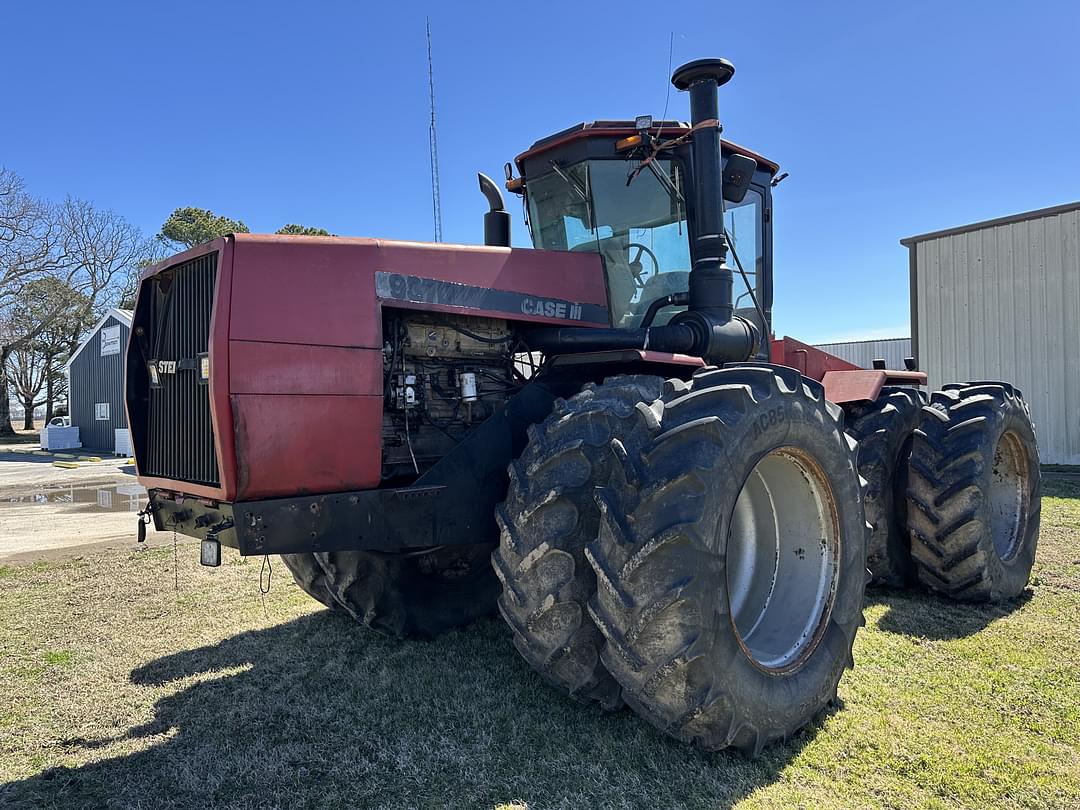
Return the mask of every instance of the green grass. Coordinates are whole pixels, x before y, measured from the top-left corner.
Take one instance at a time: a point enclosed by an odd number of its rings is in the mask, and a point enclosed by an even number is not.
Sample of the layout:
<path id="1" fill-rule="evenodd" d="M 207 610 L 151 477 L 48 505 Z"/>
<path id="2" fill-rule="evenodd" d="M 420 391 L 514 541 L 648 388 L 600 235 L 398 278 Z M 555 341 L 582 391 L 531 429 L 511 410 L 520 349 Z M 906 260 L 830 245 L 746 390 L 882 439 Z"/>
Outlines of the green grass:
<path id="1" fill-rule="evenodd" d="M 607 715 L 559 697 L 517 657 L 504 626 L 494 618 L 430 642 L 386 640 L 307 600 L 277 564 L 269 595 L 258 593 L 260 560 L 236 560 L 215 570 L 198 568 L 196 545 L 181 546 L 178 593 L 174 588 L 172 549 L 99 555 L 60 565 L 5 568 L 0 579 L 0 807 L 162 807 L 522 807 L 537 808 L 806 807 L 1079 807 L 1080 787 L 1080 484 L 1048 484 L 1034 585 L 1025 598 L 1009 608 L 960 606 L 922 594 L 872 593 L 855 650 L 856 667 L 840 684 L 842 704 L 792 740 L 751 762 L 735 754 L 704 754 L 665 739 L 628 711 Z"/>
<path id="2" fill-rule="evenodd" d="M 53 666 L 60 665 L 65 665 L 71 663 L 74 657 L 72 652 L 67 650 L 54 650 L 56 651 L 46 650 L 43 655 L 44 664 Z"/>
<path id="3" fill-rule="evenodd" d="M 47 561 L 39 561 L 26 566 L 0 565 L 0 579 L 10 578 L 20 574 L 24 574 L 28 572 L 38 572 L 46 570 L 55 563 Z"/>

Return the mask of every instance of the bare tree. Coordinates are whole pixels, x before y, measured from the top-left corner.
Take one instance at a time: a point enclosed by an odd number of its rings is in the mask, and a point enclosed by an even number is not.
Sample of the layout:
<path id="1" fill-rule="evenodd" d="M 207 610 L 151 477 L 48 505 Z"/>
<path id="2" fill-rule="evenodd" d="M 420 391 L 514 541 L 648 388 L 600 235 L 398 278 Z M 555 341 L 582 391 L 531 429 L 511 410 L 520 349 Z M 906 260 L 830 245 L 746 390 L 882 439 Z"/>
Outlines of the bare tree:
<path id="1" fill-rule="evenodd" d="M 168 245 L 160 238 L 147 239 L 143 246 L 142 258 L 126 270 L 124 277 L 118 286 L 118 295 L 114 296 L 117 306 L 123 309 L 133 309 L 134 307 L 142 272 L 151 265 L 168 257 L 172 252 Z"/>
<path id="2" fill-rule="evenodd" d="M 52 418 L 56 395 L 66 389 L 62 366 L 74 351 L 81 336 L 92 326 L 94 318 L 90 301 L 85 295 L 75 291 L 64 279 L 49 276 L 26 283 L 20 301 L 9 311 L 17 334 L 36 336 L 20 344 L 8 357 L 7 378 L 24 411 L 24 429 L 33 429 L 33 411 L 44 404 L 46 422 Z"/>
<path id="3" fill-rule="evenodd" d="M 65 252 L 68 262 L 66 280 L 71 289 L 86 298 L 86 312 L 97 314 L 120 300 L 132 274 L 156 255 L 153 240 L 146 238 L 140 229 L 112 210 L 98 208 L 89 202 L 69 197 L 59 208 L 59 219 Z"/>
<path id="4" fill-rule="evenodd" d="M 44 399 L 39 399 L 49 375 L 49 368 L 43 357 L 37 352 L 25 348 L 14 350 L 8 358 L 9 364 L 8 379 L 23 410 L 23 430 L 30 430 L 34 429 L 34 415 L 37 408 L 45 404 Z"/>
<path id="5" fill-rule="evenodd" d="M 46 325 L 30 324 L 18 317 L 19 305 L 30 282 L 59 273 L 64 261 L 60 224 L 48 205 L 26 193 L 22 179 L 9 170 L 0 167 L 0 435 L 11 435 L 8 369 L 11 355 L 29 344 Z"/>
<path id="6" fill-rule="evenodd" d="M 48 332 L 62 335 L 66 353 L 74 352 L 88 323 L 120 298 L 133 270 L 152 254 L 153 246 L 136 227 L 112 210 L 98 208 L 89 202 L 69 197 L 59 205 L 51 206 L 28 195 L 19 176 L 0 168 L 0 435 L 11 435 L 9 396 L 13 355 L 28 365 L 37 341 Z M 43 288 L 32 285 L 49 279 L 72 294 L 39 294 Z M 17 373 L 17 377 L 32 383 L 36 372 Z M 33 311 L 33 317 L 24 317 L 27 311 Z"/>

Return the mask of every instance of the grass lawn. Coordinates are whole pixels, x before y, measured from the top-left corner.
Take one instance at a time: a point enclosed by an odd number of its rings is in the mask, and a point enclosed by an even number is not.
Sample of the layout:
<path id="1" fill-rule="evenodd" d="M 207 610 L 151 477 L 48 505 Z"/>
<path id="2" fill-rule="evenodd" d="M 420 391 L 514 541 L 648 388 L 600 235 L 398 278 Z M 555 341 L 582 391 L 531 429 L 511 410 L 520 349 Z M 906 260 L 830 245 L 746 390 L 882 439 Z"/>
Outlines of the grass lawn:
<path id="1" fill-rule="evenodd" d="M 199 569 L 196 546 L 182 545 L 176 591 L 172 549 L 98 555 L 60 564 L 0 568 L 0 808 L 92 807 L 143 808 L 194 807 L 480 807 L 523 802 L 532 808 L 798 807 L 1080 807 L 1080 485 L 1050 484 L 1043 508 L 1043 527 L 1033 584 L 1027 598 L 1008 609 L 960 606 L 921 594 L 872 593 L 855 652 L 856 668 L 840 683 L 842 705 L 786 745 L 771 747 L 759 760 L 698 752 L 664 738 L 627 711 L 607 716 L 559 697 L 516 656 L 503 625 L 494 618 L 428 643 L 387 641 L 307 599 L 278 564 L 269 595 L 259 595 L 260 560 L 229 557 L 220 570 Z"/>

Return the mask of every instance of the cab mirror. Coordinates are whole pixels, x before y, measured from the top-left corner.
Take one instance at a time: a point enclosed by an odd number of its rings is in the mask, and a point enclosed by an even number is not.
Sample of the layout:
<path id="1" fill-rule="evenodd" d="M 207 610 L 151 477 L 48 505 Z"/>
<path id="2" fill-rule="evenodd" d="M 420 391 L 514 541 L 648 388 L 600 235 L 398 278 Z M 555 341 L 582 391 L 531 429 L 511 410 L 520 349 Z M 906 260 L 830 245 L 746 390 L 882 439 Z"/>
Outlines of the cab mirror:
<path id="1" fill-rule="evenodd" d="M 729 156 L 723 167 L 722 176 L 722 191 L 724 200 L 734 203 L 741 203 L 748 190 L 758 163 L 752 158 L 742 155 L 733 154 Z"/>

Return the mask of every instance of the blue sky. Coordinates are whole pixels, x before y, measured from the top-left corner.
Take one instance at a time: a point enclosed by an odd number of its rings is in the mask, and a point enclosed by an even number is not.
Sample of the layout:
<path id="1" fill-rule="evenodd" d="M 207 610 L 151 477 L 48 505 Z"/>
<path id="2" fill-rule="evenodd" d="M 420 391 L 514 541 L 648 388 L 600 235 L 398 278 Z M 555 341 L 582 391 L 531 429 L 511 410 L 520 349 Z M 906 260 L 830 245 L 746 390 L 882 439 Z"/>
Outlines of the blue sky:
<path id="1" fill-rule="evenodd" d="M 114 208 L 152 233 L 176 206 L 195 205 L 243 219 L 255 231 L 272 231 L 288 221 L 319 225 L 339 234 L 431 239 L 425 15 L 432 16 L 445 240 L 480 242 L 484 204 L 474 181 L 477 169 L 500 178 L 502 164 L 541 136 L 582 120 L 662 113 L 666 102 L 669 35 L 674 32 L 674 64 L 707 55 L 731 58 L 738 72 L 720 99 L 726 136 L 777 160 L 791 175 L 775 192 L 775 331 L 813 341 L 908 334 L 907 256 L 898 239 L 916 233 L 1080 199 L 1080 61 L 1075 56 L 1080 7 L 1073 3 L 615 3 L 380 4 L 346 3 L 119 3 L 8 3 L 4 12 L 7 84 L 0 106 L 0 163 L 20 173 L 34 193 L 58 199 L 69 193 Z M 686 95 L 671 92 L 669 116 L 688 118 Z M 515 244 L 529 244 L 519 216 L 515 216 Z"/>

